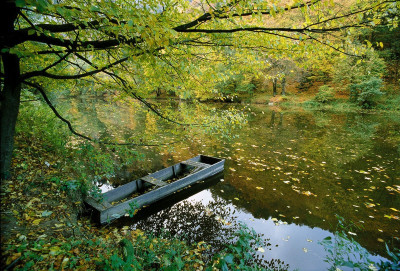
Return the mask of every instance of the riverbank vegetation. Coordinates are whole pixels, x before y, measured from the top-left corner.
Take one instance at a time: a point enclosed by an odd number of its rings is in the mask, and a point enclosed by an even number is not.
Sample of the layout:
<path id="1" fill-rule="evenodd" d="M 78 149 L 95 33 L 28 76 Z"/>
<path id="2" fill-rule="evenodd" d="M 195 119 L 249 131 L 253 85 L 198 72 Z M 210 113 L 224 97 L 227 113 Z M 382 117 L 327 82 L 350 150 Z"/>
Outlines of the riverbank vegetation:
<path id="1" fill-rule="evenodd" d="M 215 270 L 271 268 L 286 269 L 287 265 L 256 260 L 255 254 L 264 250 L 262 241 L 256 233 L 242 224 L 224 248 L 207 258 L 209 247 L 206 243 L 188 243 L 178 237 L 156 236 L 136 230 L 95 227 L 86 216 L 81 216 L 84 210 L 83 199 L 89 194 L 98 194 L 96 182 L 109 179 L 133 164 L 141 165 L 145 155 L 133 147 L 166 146 L 155 140 L 168 130 L 154 125 L 156 117 L 174 126 L 173 132 L 177 138 L 185 131 L 217 135 L 227 139 L 235 138 L 234 130 L 246 124 L 248 110 L 215 110 L 203 115 L 159 104 L 151 99 L 164 98 L 188 101 L 201 108 L 201 102 L 245 102 L 316 109 L 349 110 L 400 110 L 399 70 L 400 38 L 398 29 L 400 5 L 398 1 L 259 1 L 140 1 L 134 4 L 126 1 L 78 1 L 16 0 L 2 3 L 2 10 L 8 15 L 1 17 L 1 143 L 2 267 L 7 269 L 36 270 L 91 269 Z M 86 95 L 105 98 L 112 103 L 129 103 L 133 99 L 145 106 L 146 129 L 132 124 L 136 129 L 144 129 L 140 136 L 89 134 L 74 128 L 74 109 L 63 111 L 60 100 Z M 135 172 L 141 177 L 146 171 Z M 94 119 L 87 115 L 86 123 Z"/>

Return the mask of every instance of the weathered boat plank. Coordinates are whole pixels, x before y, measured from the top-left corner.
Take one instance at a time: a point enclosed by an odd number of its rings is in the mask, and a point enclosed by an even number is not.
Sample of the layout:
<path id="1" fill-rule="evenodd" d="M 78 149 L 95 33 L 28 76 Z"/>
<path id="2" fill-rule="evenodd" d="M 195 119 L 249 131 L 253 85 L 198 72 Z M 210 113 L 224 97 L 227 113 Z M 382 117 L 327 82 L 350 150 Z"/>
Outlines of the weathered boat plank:
<path id="1" fill-rule="evenodd" d="M 189 160 L 187 161 L 183 161 L 182 164 L 183 164 L 196 167 L 202 168 L 206 168 L 210 166 L 211 166 L 211 165 L 204 163 L 203 163 Z"/>
<path id="2" fill-rule="evenodd" d="M 156 186 L 160 186 L 161 187 L 167 185 L 167 183 L 165 182 L 150 176 L 150 175 L 143 177 L 140 179 L 146 182 L 150 183 Z"/>
<path id="3" fill-rule="evenodd" d="M 138 208 L 149 205 L 171 194 L 199 181 L 214 175 L 223 171 L 225 160 L 208 156 L 200 155 L 190 159 L 153 173 L 107 192 L 103 194 L 104 196 L 105 205 L 101 205 L 93 199 L 87 198 L 86 202 L 99 212 L 100 219 L 100 223 L 106 223 L 125 215 L 131 207 L 132 203 Z M 135 193 L 139 192 L 144 188 L 152 186 L 153 184 L 156 188 L 146 193 L 125 201 L 114 206 L 110 203 L 124 199 Z M 170 183 L 165 183 L 166 180 L 182 175 L 183 174 L 190 174 Z"/>

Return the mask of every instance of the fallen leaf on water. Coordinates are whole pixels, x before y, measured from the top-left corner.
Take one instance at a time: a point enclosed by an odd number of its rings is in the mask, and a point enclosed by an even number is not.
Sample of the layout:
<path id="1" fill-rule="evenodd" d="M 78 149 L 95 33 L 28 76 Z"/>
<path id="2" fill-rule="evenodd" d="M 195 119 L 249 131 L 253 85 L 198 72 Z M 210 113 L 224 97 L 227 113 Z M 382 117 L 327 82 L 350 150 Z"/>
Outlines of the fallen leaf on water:
<path id="1" fill-rule="evenodd" d="M 256 187 L 256 189 L 257 189 L 261 190 L 265 188 L 261 187 Z"/>
<path id="2" fill-rule="evenodd" d="M 376 240 L 383 243 L 385 241 L 383 239 L 379 238 Z"/>
<path id="3" fill-rule="evenodd" d="M 261 246 L 260 248 L 259 246 L 258 251 L 264 253 L 265 251 Z"/>
<path id="4" fill-rule="evenodd" d="M 306 254 L 308 251 L 308 249 L 307 248 L 303 248 L 303 250 Z"/>
<path id="5" fill-rule="evenodd" d="M 391 219 L 393 219 L 400 220 L 400 218 L 397 216 L 390 214 L 392 215 L 384 215 L 384 217 Z"/>
<path id="6" fill-rule="evenodd" d="M 316 195 L 309 191 L 304 191 L 301 193 L 307 196 L 312 196 L 310 195 L 316 196 Z"/>
<path id="7" fill-rule="evenodd" d="M 367 208 L 371 208 L 377 205 L 374 204 L 372 203 L 366 203 L 366 206 Z"/>
<path id="8" fill-rule="evenodd" d="M 46 210 L 42 212 L 41 215 L 42 217 L 46 217 L 51 215 L 53 212 L 52 211 L 48 211 Z"/>

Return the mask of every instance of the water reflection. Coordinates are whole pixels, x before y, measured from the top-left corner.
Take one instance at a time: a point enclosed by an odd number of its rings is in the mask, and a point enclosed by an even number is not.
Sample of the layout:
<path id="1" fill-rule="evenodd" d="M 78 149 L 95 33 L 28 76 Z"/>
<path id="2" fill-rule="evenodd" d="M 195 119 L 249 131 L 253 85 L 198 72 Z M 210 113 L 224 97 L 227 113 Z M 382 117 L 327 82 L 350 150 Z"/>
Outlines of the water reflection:
<path id="1" fill-rule="evenodd" d="M 386 255 L 383 241 L 396 247 L 400 247 L 400 226 L 398 209 L 400 205 L 400 115 L 319 112 L 293 112 L 270 108 L 260 105 L 247 107 L 243 105 L 216 105 L 212 107 L 233 107 L 247 111 L 249 122 L 246 127 L 230 131 L 240 137 L 230 141 L 197 131 L 196 135 L 169 148 L 143 148 L 137 150 L 147 156 L 125 170 L 129 173 L 135 173 L 139 177 L 202 153 L 227 159 L 224 181 L 191 198 L 195 207 L 198 202 L 204 202 L 204 198 L 210 198 L 227 203 L 235 212 L 235 220 L 243 220 L 270 239 L 269 243 L 279 244 L 266 254 L 283 260 L 291 266 L 309 270 L 309 265 L 302 265 L 302 262 L 309 262 L 311 267 L 314 258 L 322 259 L 314 262 L 316 270 L 324 269 L 324 251 L 316 242 L 334 232 L 337 222 L 335 213 L 363 227 L 362 231 L 357 231 L 355 238 L 360 244 L 374 254 Z M 98 112 L 90 117 L 96 117 L 112 127 L 107 130 L 108 136 L 122 132 L 127 137 L 139 137 L 148 129 L 163 131 L 170 126 L 157 122 L 146 125 L 147 113 L 135 108 L 120 106 L 116 110 L 120 110 L 118 117 Z M 166 217 L 182 217 L 192 212 L 186 202 L 180 207 L 169 208 Z M 162 140 L 171 140 L 181 137 L 177 132 L 167 130 Z M 129 114 L 136 124 L 131 126 L 118 122 L 118 118 L 125 119 L 124 114 Z M 93 121 L 89 123 L 82 123 L 82 128 L 95 130 L 104 129 Z M 188 107 L 194 115 L 199 108 L 187 105 L 178 105 L 181 115 Z M 100 105 L 95 106 L 96 111 L 104 111 L 104 107 Z M 287 223 L 279 226 L 275 225 L 276 220 Z M 186 130 L 182 134 L 191 135 L 193 131 Z M 153 135 L 146 133 L 150 140 Z M 206 114 L 198 111 L 198 115 Z"/>
<path id="2" fill-rule="evenodd" d="M 221 198 L 216 198 L 210 193 L 204 189 L 218 184 L 223 179 L 223 173 L 201 182 L 141 210 L 137 214 L 133 219 L 128 218 L 120 219 L 112 225 L 120 228 L 125 225 L 130 225 L 131 229 L 141 229 L 158 236 L 168 235 L 177 237 L 185 240 L 189 243 L 204 241 L 210 246 L 205 252 L 205 258 L 206 262 L 210 262 L 213 255 L 225 249 L 227 245 L 233 245 L 237 240 L 235 234 L 240 228 L 238 216 L 236 215 L 237 211 L 229 202 Z M 278 258 L 267 257 L 260 253 L 257 254 L 257 247 L 253 247 L 252 252 L 255 262 L 261 266 L 278 270 L 286 270 L 290 267 Z M 263 241 L 262 247 L 267 251 L 272 250 L 272 245 L 268 239 L 259 234 Z"/>

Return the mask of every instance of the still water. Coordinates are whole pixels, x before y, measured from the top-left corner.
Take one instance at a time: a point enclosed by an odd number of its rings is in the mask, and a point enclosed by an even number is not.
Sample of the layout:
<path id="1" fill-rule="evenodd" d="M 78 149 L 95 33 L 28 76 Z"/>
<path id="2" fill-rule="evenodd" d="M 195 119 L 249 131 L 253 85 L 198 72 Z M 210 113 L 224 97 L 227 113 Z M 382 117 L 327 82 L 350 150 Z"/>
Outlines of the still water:
<path id="1" fill-rule="evenodd" d="M 137 162 L 118 175 L 110 185 L 104 184 L 103 189 L 110 188 L 200 154 L 226 158 L 225 173 L 191 190 L 172 197 L 144 210 L 135 221 L 123 219 L 112 225 L 116 227 L 128 226 L 160 233 L 162 228 L 169 229 L 171 234 L 184 234 L 189 241 L 206 241 L 215 247 L 230 236 L 241 220 L 265 239 L 264 252 L 257 252 L 259 256 L 269 261 L 270 265 L 302 270 L 325 270 L 331 265 L 324 261 L 327 253 L 319 242 L 332 234 L 338 227 L 337 215 L 342 216 L 347 225 L 353 223 L 360 228 L 346 229 L 348 236 L 352 237 L 371 253 L 371 260 L 378 261 L 385 256 L 385 242 L 392 247 L 400 247 L 400 114 L 369 112 L 336 113 L 317 111 L 285 110 L 264 105 L 212 104 L 207 106 L 219 111 L 235 108 L 246 113 L 247 124 L 240 128 L 225 128 L 234 138 L 228 139 L 216 134 L 183 129 L 157 120 L 155 116 L 135 103 L 127 104 L 111 103 L 95 100 L 74 100 L 67 105 L 69 114 L 75 117 L 75 125 L 79 130 L 97 138 L 112 137 L 119 141 L 139 138 L 145 142 L 173 142 L 175 144 L 158 148 L 141 147 L 136 150 L 145 155 L 143 159 Z M 207 115 L 194 105 L 176 104 L 171 107 L 177 112 L 202 116 Z"/>

